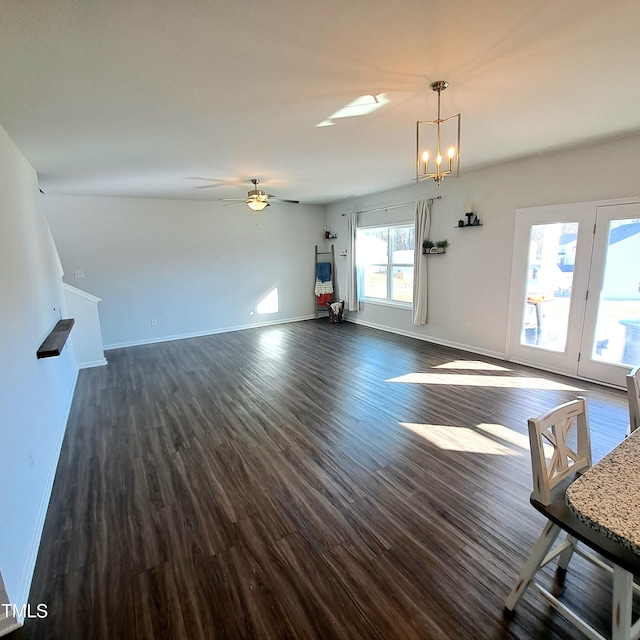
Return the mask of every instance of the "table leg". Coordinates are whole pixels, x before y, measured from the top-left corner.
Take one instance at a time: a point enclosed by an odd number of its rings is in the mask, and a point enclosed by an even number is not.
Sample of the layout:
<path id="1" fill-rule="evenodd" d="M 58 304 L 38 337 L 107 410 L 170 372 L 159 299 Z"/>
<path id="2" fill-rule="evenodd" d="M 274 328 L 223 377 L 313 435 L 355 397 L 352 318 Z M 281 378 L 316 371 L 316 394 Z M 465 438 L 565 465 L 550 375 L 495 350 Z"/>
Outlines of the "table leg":
<path id="1" fill-rule="evenodd" d="M 537 302 L 539 303 L 534 303 L 535 307 L 536 315 L 536 338 L 535 343 L 537 346 L 540 342 L 542 333 L 542 318 L 541 303 Z"/>
<path id="2" fill-rule="evenodd" d="M 612 640 L 628 640 L 631 636 L 633 581 L 632 574 L 614 564 L 613 596 L 612 611 Z"/>

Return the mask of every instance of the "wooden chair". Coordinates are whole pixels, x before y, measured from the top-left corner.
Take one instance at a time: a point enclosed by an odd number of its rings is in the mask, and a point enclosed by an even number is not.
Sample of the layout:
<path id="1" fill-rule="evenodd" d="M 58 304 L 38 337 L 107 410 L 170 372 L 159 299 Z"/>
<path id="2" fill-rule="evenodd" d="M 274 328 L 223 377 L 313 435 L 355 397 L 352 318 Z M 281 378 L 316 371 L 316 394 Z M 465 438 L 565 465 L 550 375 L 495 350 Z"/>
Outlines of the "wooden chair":
<path id="1" fill-rule="evenodd" d="M 636 366 L 626 377 L 627 383 L 628 399 L 630 420 L 629 433 L 633 433 L 640 425 L 640 366 Z"/>
<path id="2" fill-rule="evenodd" d="M 546 565 L 558 558 L 559 580 L 563 579 L 573 552 L 614 574 L 612 621 L 612 638 L 628 640 L 640 637 L 638 626 L 631 627 L 631 610 L 630 605 L 633 587 L 632 574 L 640 572 L 640 558 L 617 542 L 605 538 L 579 520 L 568 507 L 565 496 L 566 489 L 578 474 L 584 473 L 592 465 L 587 401 L 583 396 L 528 421 L 534 489 L 530 499 L 532 506 L 549 518 L 505 603 L 505 613 L 510 616 L 529 586 L 533 587 L 550 605 L 592 640 L 606 640 L 604 636 L 533 578 Z M 577 545 L 580 541 L 611 562 L 613 567 Z M 552 454 L 548 463 L 545 455 L 544 444 L 551 447 Z M 575 448 L 571 447 L 569 438 L 575 425 Z M 552 549 L 562 530 L 568 535 Z"/>

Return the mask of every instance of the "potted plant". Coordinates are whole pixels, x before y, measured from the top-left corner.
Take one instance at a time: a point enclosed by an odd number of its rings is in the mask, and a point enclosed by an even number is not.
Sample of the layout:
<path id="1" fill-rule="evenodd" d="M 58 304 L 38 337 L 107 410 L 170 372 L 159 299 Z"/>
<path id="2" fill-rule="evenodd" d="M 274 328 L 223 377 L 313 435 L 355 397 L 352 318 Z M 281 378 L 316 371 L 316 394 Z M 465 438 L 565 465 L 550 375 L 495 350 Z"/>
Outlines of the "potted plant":
<path id="1" fill-rule="evenodd" d="M 435 243 L 432 241 L 427 239 L 423 241 L 422 247 L 423 249 L 423 253 L 428 253 L 435 247 Z"/>
<path id="2" fill-rule="evenodd" d="M 438 249 L 438 253 L 446 253 L 446 249 L 449 245 L 449 243 L 447 239 L 436 241 L 435 245 Z"/>

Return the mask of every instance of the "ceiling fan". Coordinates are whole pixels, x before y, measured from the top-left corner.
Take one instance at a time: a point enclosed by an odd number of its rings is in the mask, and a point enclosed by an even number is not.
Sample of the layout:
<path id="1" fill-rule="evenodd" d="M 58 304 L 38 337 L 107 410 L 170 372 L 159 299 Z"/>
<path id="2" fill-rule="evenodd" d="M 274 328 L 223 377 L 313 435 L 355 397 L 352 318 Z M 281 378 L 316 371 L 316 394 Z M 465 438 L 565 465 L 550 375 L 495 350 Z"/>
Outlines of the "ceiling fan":
<path id="1" fill-rule="evenodd" d="M 270 199 L 278 200 L 280 202 L 292 204 L 299 204 L 299 200 L 295 200 L 279 198 L 273 194 L 269 194 L 258 188 L 259 180 L 260 179 L 254 178 L 251 181 L 253 185 L 253 189 L 249 190 L 246 199 L 242 198 L 222 199 L 222 201 L 233 202 L 243 202 L 252 210 L 257 212 L 261 211 L 270 205 Z"/>

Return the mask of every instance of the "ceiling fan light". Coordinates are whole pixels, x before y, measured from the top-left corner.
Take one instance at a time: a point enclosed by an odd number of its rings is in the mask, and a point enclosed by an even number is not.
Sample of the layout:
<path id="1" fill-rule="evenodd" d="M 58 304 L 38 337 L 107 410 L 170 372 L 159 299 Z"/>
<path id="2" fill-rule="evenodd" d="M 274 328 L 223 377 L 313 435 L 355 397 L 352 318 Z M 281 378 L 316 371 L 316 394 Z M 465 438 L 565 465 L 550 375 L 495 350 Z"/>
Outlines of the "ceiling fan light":
<path id="1" fill-rule="evenodd" d="M 265 201 L 252 198 L 248 198 L 245 202 L 248 207 L 252 210 L 258 212 L 264 210 L 268 206 L 270 206 L 268 201 Z"/>

